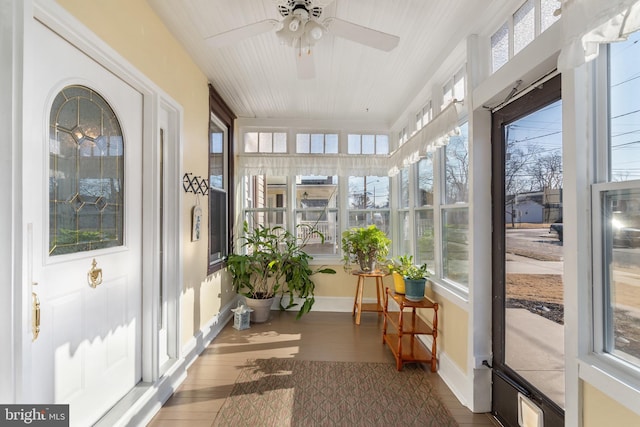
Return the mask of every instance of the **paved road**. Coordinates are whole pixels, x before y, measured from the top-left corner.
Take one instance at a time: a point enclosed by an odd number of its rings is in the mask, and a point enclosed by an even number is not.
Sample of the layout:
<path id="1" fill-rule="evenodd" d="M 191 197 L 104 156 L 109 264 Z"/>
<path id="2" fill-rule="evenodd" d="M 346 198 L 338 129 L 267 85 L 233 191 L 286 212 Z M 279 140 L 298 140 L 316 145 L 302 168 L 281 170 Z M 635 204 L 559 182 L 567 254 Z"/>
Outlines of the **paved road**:
<path id="1" fill-rule="evenodd" d="M 549 233 L 548 228 L 539 228 L 537 229 L 508 229 L 506 235 L 507 252 L 518 254 L 524 254 L 533 258 L 555 261 L 561 261 L 563 256 L 563 245 L 558 239 L 556 234 Z"/>

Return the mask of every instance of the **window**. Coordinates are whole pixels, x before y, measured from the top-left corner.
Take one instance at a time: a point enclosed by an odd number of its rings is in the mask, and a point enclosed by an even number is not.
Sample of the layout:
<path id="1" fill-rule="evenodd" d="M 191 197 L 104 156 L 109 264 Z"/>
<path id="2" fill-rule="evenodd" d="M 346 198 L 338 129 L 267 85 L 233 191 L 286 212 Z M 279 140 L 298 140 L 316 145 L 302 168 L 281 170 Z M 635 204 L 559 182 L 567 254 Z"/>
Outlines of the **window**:
<path id="1" fill-rule="evenodd" d="M 607 149 L 602 154 L 608 158 L 608 170 L 598 173 L 603 182 L 594 185 L 592 195 L 593 211 L 595 299 L 600 302 L 595 307 L 595 326 L 594 351 L 620 367 L 633 370 L 636 376 L 640 378 L 640 319 L 634 314 L 640 310 L 640 291 L 636 285 L 640 271 L 640 263 L 636 256 L 640 243 L 640 155 L 640 97 L 640 64 L 637 60 L 640 50 L 640 32 L 636 32 L 626 41 L 609 45 L 607 58 L 609 74 L 607 81 L 608 105 L 608 121 L 606 125 L 608 140 Z"/>
<path id="2" fill-rule="evenodd" d="M 434 176 L 433 161 L 434 153 L 428 153 L 426 157 L 421 159 L 417 164 L 417 192 L 415 204 L 415 230 L 414 234 L 416 237 L 415 245 L 416 261 L 420 263 L 427 263 L 430 270 L 434 271 L 435 261 L 434 230 Z"/>
<path id="3" fill-rule="evenodd" d="M 288 192 L 288 180 L 286 176 L 277 176 L 255 175 L 246 177 L 244 182 L 245 204 L 245 219 L 251 227 L 262 225 L 270 227 L 280 226 L 287 229 L 287 222 Z"/>
<path id="4" fill-rule="evenodd" d="M 296 136 L 296 153 L 322 154 L 338 154 L 338 134 L 319 134 L 298 133 Z"/>
<path id="5" fill-rule="evenodd" d="M 409 167 L 406 167 L 400 170 L 397 183 L 399 191 L 397 192 L 398 196 L 397 205 L 398 203 L 397 222 L 395 226 L 397 234 L 399 240 L 395 246 L 395 250 L 399 250 L 399 254 L 409 254 L 413 253 L 411 233 L 410 209 L 410 189 L 411 185 L 410 180 L 410 171 L 413 170 Z"/>
<path id="6" fill-rule="evenodd" d="M 506 64 L 509 58 L 509 27 L 508 23 L 504 23 L 491 37 L 491 49 L 492 71 L 495 72 L 505 64 Z"/>
<path id="7" fill-rule="evenodd" d="M 398 246 L 399 254 L 409 254 L 414 253 L 411 246 L 412 238 L 411 240 L 410 223 L 410 213 L 407 209 L 406 211 L 400 211 L 398 217 L 398 222 L 397 226 L 399 230 L 398 237 L 399 235 L 400 242 Z"/>
<path id="8" fill-rule="evenodd" d="M 244 151 L 247 153 L 287 153 L 287 142 L 286 133 L 280 132 L 246 132 L 244 135 Z"/>
<path id="9" fill-rule="evenodd" d="M 348 154 L 389 154 L 389 143 L 387 135 L 355 134 L 348 134 Z"/>
<path id="10" fill-rule="evenodd" d="M 359 227 L 364 227 L 374 224 L 389 236 L 389 221 L 390 217 L 389 210 L 389 178 L 386 176 L 368 176 L 366 177 L 348 177 L 348 184 L 349 193 L 348 198 L 348 214 L 349 222 L 346 228 Z"/>
<path id="11" fill-rule="evenodd" d="M 430 122 L 433 117 L 433 110 L 431 105 L 431 101 L 428 101 L 423 107 L 416 115 L 416 130 L 420 130 Z"/>
<path id="12" fill-rule="evenodd" d="M 334 255 L 338 252 L 341 237 L 338 219 L 338 176 L 297 176 L 296 181 L 296 226 L 299 240 L 305 243 L 305 251 L 313 256 Z M 308 232 L 313 229 L 318 230 L 322 235 Z"/>
<path id="13" fill-rule="evenodd" d="M 443 87 L 443 101 L 442 108 L 444 108 L 450 104 L 454 99 L 458 101 L 464 100 L 465 96 L 465 67 L 462 67 Z"/>
<path id="14" fill-rule="evenodd" d="M 468 273 L 469 269 L 468 262 L 468 226 L 469 222 L 468 213 L 468 208 L 447 208 L 442 210 L 442 247 L 443 277 L 468 287 Z"/>
<path id="15" fill-rule="evenodd" d="M 208 223 L 208 275 L 224 267 L 225 258 L 229 252 L 230 234 L 229 219 L 234 217 L 233 210 L 233 204 L 228 201 L 228 189 L 233 186 L 231 177 L 233 171 L 229 170 L 228 158 L 233 157 L 233 148 L 230 142 L 233 138 L 233 124 L 235 116 L 210 84 L 209 89 L 209 103 L 210 107 L 208 153 L 209 164 Z"/>
<path id="16" fill-rule="evenodd" d="M 49 196 L 50 200 L 49 255 L 58 255 L 119 246 L 123 245 L 124 185 L 124 141 L 119 122 L 113 110 L 99 94 L 84 86 L 67 86 L 54 99 L 50 115 L 49 170 Z"/>
<path id="17" fill-rule="evenodd" d="M 496 71 L 509 61 L 509 59 L 518 53 L 534 40 L 538 35 L 547 29 L 561 17 L 557 12 L 560 7 L 560 0 L 526 0 L 507 22 L 505 22 L 491 37 L 491 56 L 492 72 Z"/>
<path id="18" fill-rule="evenodd" d="M 433 113 L 432 102 L 428 101 L 426 105 L 423 107 L 422 112 L 422 125 L 423 127 L 433 119 Z"/>
<path id="19" fill-rule="evenodd" d="M 514 26 L 514 54 L 518 53 L 534 39 L 535 35 L 535 19 L 534 0 L 527 0 L 516 12 L 513 16 Z"/>
<path id="20" fill-rule="evenodd" d="M 228 220 L 227 215 L 228 204 L 225 173 L 226 169 L 226 163 L 225 156 L 228 143 L 228 135 L 226 127 L 212 113 L 210 117 L 209 134 L 209 255 L 209 265 L 211 266 L 221 262 L 228 253 L 228 235 L 227 224 Z"/>
<path id="21" fill-rule="evenodd" d="M 453 81 L 453 95 L 456 100 L 461 101 L 465 99 L 465 94 L 466 72 L 464 67 L 458 71 L 454 76 Z"/>
<path id="22" fill-rule="evenodd" d="M 602 326 L 604 333 L 598 350 L 634 365 L 640 368 L 640 329 L 640 319 L 634 314 L 640 307 L 640 292 L 635 284 L 640 273 L 640 265 L 632 254 L 638 251 L 640 247 L 640 181 L 631 181 L 622 185 L 617 183 L 599 192 L 600 213 L 603 275 L 604 287 L 602 297 L 603 311 Z"/>
<path id="23" fill-rule="evenodd" d="M 409 208 L 409 172 L 408 168 L 403 168 L 400 172 L 399 177 L 400 175 L 400 184 L 399 205 L 400 208 Z"/>
<path id="24" fill-rule="evenodd" d="M 407 131 L 405 126 L 398 134 L 398 144 L 399 146 L 403 144 L 408 140 L 408 136 Z"/>
<path id="25" fill-rule="evenodd" d="M 460 129 L 461 135 L 451 137 L 449 143 L 445 148 L 445 204 L 466 203 L 468 202 L 469 155 L 468 150 L 468 125 L 466 122 Z"/>
<path id="26" fill-rule="evenodd" d="M 443 109 L 445 107 L 452 102 L 454 98 L 453 87 L 453 82 L 451 78 L 443 87 L 443 101 L 442 105 Z"/>
<path id="27" fill-rule="evenodd" d="M 551 26 L 555 22 L 560 19 L 560 14 L 555 12 L 559 10 L 560 5 L 558 0 L 541 0 L 541 32 L 543 32 Z"/>
<path id="28" fill-rule="evenodd" d="M 468 210 L 469 159 L 468 144 L 468 122 L 460 127 L 461 132 L 459 136 L 451 137 L 449 142 L 444 151 L 444 198 L 441 212 L 442 222 L 441 226 L 442 236 L 443 277 L 468 287 Z"/>

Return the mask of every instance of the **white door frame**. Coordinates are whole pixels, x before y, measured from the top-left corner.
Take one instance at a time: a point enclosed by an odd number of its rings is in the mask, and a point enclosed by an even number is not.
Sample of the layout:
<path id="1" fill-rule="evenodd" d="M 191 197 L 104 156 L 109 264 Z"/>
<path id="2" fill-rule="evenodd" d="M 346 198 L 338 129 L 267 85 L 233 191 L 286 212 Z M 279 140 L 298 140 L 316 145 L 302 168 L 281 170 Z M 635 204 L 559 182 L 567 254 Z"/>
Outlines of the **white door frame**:
<path id="1" fill-rule="evenodd" d="M 10 22 L 5 26 L 6 15 L 0 16 L 1 32 L 9 34 L 1 46 L 3 57 L 13 58 L 6 69 L 0 69 L 0 86 L 10 88 L 13 96 L 0 100 L 0 111 L 4 113 L 6 109 L 14 114 L 1 114 L 0 123 L 11 131 L 10 144 L 3 145 L 0 158 L 10 161 L 6 168 L 0 168 L 0 177 L 11 191 L 11 208 L 7 214 L 0 214 L 0 274 L 0 279 L 8 279 L 12 286 L 0 286 L 2 316 L 10 316 L 0 329 L 0 337 L 3 342 L 11 342 L 12 352 L 4 352 L 0 359 L 0 372 L 3 378 L 12 378 L 0 387 L 0 400 L 6 402 L 29 403 L 31 344 L 31 286 L 26 269 L 27 233 L 22 217 L 22 200 L 27 194 L 23 187 L 22 170 L 23 148 L 21 142 L 24 130 L 39 124 L 28 123 L 23 112 L 22 87 L 23 69 L 23 48 L 33 36 L 31 28 L 33 17 L 42 22 L 90 57 L 143 94 L 143 207 L 142 308 L 142 381 L 150 385 L 159 380 L 157 339 L 158 289 L 154 286 L 161 274 L 157 260 L 159 252 L 159 188 L 157 184 L 159 169 L 159 116 L 162 109 L 170 116 L 169 137 L 164 158 L 165 175 L 170 177 L 164 187 L 164 252 L 173 262 L 165 264 L 164 278 L 172 305 L 170 312 L 170 351 L 172 359 L 180 359 L 180 300 L 182 281 L 180 180 L 182 159 L 181 141 L 183 112 L 181 106 L 166 94 L 104 42 L 55 2 L 44 0 L 26 0 L 22 3 L 9 0 L 0 0 L 3 9 L 8 6 Z M 7 49 L 14 55 L 3 56 Z"/>
<path id="2" fill-rule="evenodd" d="M 22 275 L 21 271 L 22 235 L 22 194 L 20 178 L 22 127 L 22 84 L 23 56 L 22 42 L 24 5 L 12 0 L 0 0 L 0 43 L 0 57 L 11 60 L 0 62 L 0 93 L 6 94 L 0 98 L 0 134 L 5 143 L 0 145 L 0 181 L 5 189 L 5 195 L 8 199 L 9 209 L 0 209 L 0 342 L 10 343 L 10 351 L 0 352 L 0 391 L 0 402 L 15 403 L 20 389 L 18 371 L 21 364 L 18 357 L 21 353 L 20 333 L 25 330 L 22 326 L 26 320 L 23 309 L 21 294 Z"/>

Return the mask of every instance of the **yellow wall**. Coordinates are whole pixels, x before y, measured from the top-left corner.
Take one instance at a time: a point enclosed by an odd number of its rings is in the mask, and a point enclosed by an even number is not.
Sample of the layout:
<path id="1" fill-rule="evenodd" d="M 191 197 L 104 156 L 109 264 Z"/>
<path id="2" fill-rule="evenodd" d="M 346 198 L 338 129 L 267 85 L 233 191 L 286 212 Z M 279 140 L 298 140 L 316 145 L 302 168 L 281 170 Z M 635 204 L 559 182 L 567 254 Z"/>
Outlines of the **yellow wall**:
<path id="1" fill-rule="evenodd" d="M 636 414 L 607 396 L 589 383 L 583 382 L 583 427 L 620 426 L 640 426 L 640 415 Z"/>
<path id="2" fill-rule="evenodd" d="M 348 272 L 345 272 L 342 264 L 337 265 L 330 265 L 326 266 L 335 269 L 337 274 L 317 274 L 312 277 L 316 286 L 315 293 L 316 297 L 347 297 L 354 298 L 356 289 L 357 277 Z M 373 278 L 367 278 L 365 281 L 363 298 L 376 298 L 375 286 L 375 282 Z M 383 278 L 384 287 L 393 287 L 392 278 L 390 276 Z"/>
<path id="3" fill-rule="evenodd" d="M 186 52 L 169 32 L 144 0 L 58 0 L 59 4 L 73 15 L 182 106 L 184 110 L 183 135 L 183 170 L 202 176 L 207 176 L 208 164 L 207 152 L 208 148 L 208 81 Z M 194 242 L 190 242 L 191 224 L 191 209 L 195 203 L 195 195 L 184 193 L 183 206 L 183 235 L 184 285 L 181 311 L 182 315 L 182 336 L 183 344 L 193 337 L 203 325 L 219 312 L 220 307 L 230 300 L 228 285 L 219 274 L 207 278 L 207 238 Z M 207 203 L 202 203 L 203 215 L 207 217 Z"/>
<path id="4" fill-rule="evenodd" d="M 457 365 L 462 372 L 467 372 L 468 345 L 468 313 L 463 309 L 452 302 L 428 289 L 427 296 L 439 303 L 438 318 L 438 343 L 439 351 L 445 352 L 448 358 Z M 426 319 L 430 320 L 431 313 L 427 313 Z"/>

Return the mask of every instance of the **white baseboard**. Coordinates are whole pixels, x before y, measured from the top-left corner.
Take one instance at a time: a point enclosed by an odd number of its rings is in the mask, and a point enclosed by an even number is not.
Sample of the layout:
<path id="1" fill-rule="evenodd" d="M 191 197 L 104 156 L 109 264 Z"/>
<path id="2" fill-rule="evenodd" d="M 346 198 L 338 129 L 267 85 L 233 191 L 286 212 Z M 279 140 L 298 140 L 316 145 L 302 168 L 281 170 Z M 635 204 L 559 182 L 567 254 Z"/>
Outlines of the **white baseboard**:
<path id="1" fill-rule="evenodd" d="M 236 298 L 228 304 L 189 340 L 182 348 L 181 355 L 162 377 L 153 383 L 142 383 L 138 385 L 95 425 L 97 426 L 121 427 L 138 426 L 146 426 L 163 405 L 187 377 L 187 369 L 233 317 L 230 309 L 237 305 Z"/>
<path id="2" fill-rule="evenodd" d="M 187 368 L 196 360 L 198 356 L 222 330 L 233 317 L 231 309 L 237 307 L 237 298 L 234 299 L 221 308 L 220 312 L 209 321 L 206 325 L 202 327 L 198 333 L 189 340 L 183 347 L 181 353 L 187 364 Z"/>
<path id="3" fill-rule="evenodd" d="M 447 385 L 456 397 L 462 404 L 470 409 L 471 396 L 468 384 L 469 384 L 469 380 L 466 374 L 449 358 L 445 352 L 439 351 L 437 353 L 438 365 L 437 373 Z M 426 335 L 419 335 L 418 337 L 428 349 L 430 349 L 433 341 L 433 337 Z"/>

